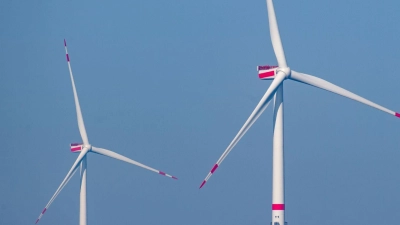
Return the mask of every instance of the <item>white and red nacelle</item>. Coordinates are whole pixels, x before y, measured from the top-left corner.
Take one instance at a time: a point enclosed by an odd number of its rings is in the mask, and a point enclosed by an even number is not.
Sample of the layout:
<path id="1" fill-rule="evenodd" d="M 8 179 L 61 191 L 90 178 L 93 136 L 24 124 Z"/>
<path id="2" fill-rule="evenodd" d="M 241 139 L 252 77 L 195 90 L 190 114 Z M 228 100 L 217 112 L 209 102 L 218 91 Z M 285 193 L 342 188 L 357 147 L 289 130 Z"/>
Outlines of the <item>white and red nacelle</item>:
<path id="1" fill-rule="evenodd" d="M 278 66 L 274 66 L 266 65 L 264 66 L 258 66 L 257 68 L 259 76 L 260 79 L 265 80 L 272 80 L 274 79 L 276 74 L 277 74 L 277 70 Z"/>
<path id="2" fill-rule="evenodd" d="M 73 153 L 80 152 L 83 148 L 83 143 L 72 143 L 71 142 L 70 147 L 71 152 L 75 152 Z"/>

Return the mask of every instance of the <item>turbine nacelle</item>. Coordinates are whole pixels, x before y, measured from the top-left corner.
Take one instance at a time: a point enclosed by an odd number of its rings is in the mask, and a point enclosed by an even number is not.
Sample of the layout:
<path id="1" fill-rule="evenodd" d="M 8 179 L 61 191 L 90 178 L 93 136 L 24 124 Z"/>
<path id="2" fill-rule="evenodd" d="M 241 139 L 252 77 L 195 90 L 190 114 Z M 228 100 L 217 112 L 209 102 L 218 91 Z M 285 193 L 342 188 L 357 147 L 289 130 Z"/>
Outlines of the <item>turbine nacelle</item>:
<path id="1" fill-rule="evenodd" d="M 92 147 L 91 145 L 85 145 L 82 143 L 72 143 L 71 142 L 70 147 L 71 152 L 75 153 L 80 152 L 85 148 L 89 149 L 90 151 Z"/>
<path id="2" fill-rule="evenodd" d="M 275 78 L 275 76 L 277 73 L 278 66 L 274 66 L 267 65 L 263 66 L 258 66 L 257 68 L 258 74 L 260 79 L 265 80 L 271 80 Z"/>
<path id="3" fill-rule="evenodd" d="M 266 65 L 262 66 L 258 66 L 257 68 L 259 77 L 261 80 L 274 80 L 279 71 L 283 72 L 285 75 L 285 79 L 289 78 L 291 71 L 289 67 L 282 68 L 277 66 Z"/>

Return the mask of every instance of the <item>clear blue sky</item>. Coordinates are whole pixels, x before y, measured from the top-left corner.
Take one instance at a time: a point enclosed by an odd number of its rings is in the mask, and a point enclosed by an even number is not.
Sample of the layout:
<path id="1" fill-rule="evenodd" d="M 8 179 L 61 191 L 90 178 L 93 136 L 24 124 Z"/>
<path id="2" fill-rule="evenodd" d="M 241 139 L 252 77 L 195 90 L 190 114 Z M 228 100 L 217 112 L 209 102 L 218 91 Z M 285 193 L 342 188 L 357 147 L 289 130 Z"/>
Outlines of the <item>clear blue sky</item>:
<path id="1" fill-rule="evenodd" d="M 0 2 L 0 140 L 2 144 L 0 159 L 0 224 L 32 224 L 55 191 L 77 156 L 69 151 L 69 143 L 80 141 L 71 87 L 62 40 L 67 39 L 74 74 L 89 140 L 95 146 L 107 148 L 155 168 L 163 170 L 178 177 L 176 181 L 125 163 L 90 153 L 88 160 L 88 222 L 92 224 L 201 225 L 242 224 L 265 225 L 271 221 L 271 167 L 272 108 L 268 109 L 236 147 L 203 189 L 197 189 L 203 179 L 255 107 L 271 82 L 258 80 L 256 65 L 276 64 L 269 36 L 266 1 L 160 1 L 31 1 L 19 2 L 6 0 Z M 397 224 L 400 219 L 400 120 L 380 111 L 313 87 L 287 81 L 285 85 L 285 102 L 286 217 L 289 224 Z M 320 1 L 275 0 L 275 7 L 288 63 L 295 70 L 321 77 L 393 110 L 400 111 L 400 76 L 396 70 L 400 60 L 400 13 L 400 2 L 395 0 L 379 1 Z M 79 178 L 77 173 L 43 217 L 40 224 L 78 224 Z"/>

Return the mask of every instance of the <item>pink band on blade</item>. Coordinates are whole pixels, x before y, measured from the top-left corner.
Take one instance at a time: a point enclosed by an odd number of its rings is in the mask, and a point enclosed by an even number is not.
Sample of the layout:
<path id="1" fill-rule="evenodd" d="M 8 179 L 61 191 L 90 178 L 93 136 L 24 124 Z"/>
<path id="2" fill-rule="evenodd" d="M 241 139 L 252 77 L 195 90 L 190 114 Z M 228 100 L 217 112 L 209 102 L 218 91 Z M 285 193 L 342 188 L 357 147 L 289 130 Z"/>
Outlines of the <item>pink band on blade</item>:
<path id="1" fill-rule="evenodd" d="M 285 210 L 285 204 L 272 204 L 272 210 Z"/>
<path id="2" fill-rule="evenodd" d="M 70 60 L 69 61 L 69 56 L 70 55 L 66 54 L 67 61 L 69 62 Z"/>
<path id="3" fill-rule="evenodd" d="M 42 214 L 44 214 L 45 213 L 47 209 L 45 207 L 44 210 L 43 209 Z"/>
<path id="4" fill-rule="evenodd" d="M 159 171 L 159 175 L 160 174 L 165 176 L 167 174 L 161 171 Z"/>
<path id="5" fill-rule="evenodd" d="M 211 171 L 211 173 L 215 173 L 213 172 L 218 168 L 218 164 L 215 164 Z"/>
<path id="6" fill-rule="evenodd" d="M 400 113 L 397 113 L 396 111 L 395 116 L 400 118 Z"/>

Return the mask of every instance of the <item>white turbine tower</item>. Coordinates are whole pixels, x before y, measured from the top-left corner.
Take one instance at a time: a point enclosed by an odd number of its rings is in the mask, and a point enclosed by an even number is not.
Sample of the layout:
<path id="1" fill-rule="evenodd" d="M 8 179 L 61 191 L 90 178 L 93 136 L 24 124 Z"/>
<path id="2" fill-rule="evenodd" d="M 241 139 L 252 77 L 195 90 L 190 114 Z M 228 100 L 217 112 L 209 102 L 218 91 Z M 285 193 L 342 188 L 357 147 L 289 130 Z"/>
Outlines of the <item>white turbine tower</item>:
<path id="1" fill-rule="evenodd" d="M 174 179 L 178 179 L 175 177 L 135 161 L 112 151 L 106 149 L 95 147 L 89 144 L 80 107 L 76 89 L 72 72 L 71 68 L 70 61 L 67 49 L 66 41 L 64 39 L 64 44 L 66 53 L 66 57 L 68 64 L 73 91 L 76 109 L 78 124 L 79 129 L 83 143 L 71 143 L 71 152 L 80 152 L 76 160 L 64 179 L 39 216 L 35 223 L 38 223 L 41 218 L 58 195 L 72 177 L 80 164 L 81 183 L 80 181 L 80 212 L 79 225 L 86 225 L 87 223 L 86 189 L 87 167 L 87 153 L 91 152 L 106 156 L 126 162 L 143 168 Z"/>
<path id="2" fill-rule="evenodd" d="M 274 97 L 273 132 L 273 168 L 272 191 L 272 225 L 285 225 L 284 173 L 283 122 L 283 82 L 287 79 L 310 85 L 316 87 L 335 93 L 365 104 L 400 118 L 400 114 L 381 106 L 355 94 L 320 78 L 291 70 L 287 65 L 283 47 L 281 41 L 272 0 L 266 0 L 267 4 L 271 40 L 278 63 L 278 66 L 258 66 L 259 79 L 268 80 L 273 80 L 270 86 L 250 116 L 232 141 L 213 167 L 200 186 L 201 189 L 233 148 L 264 111 Z"/>

